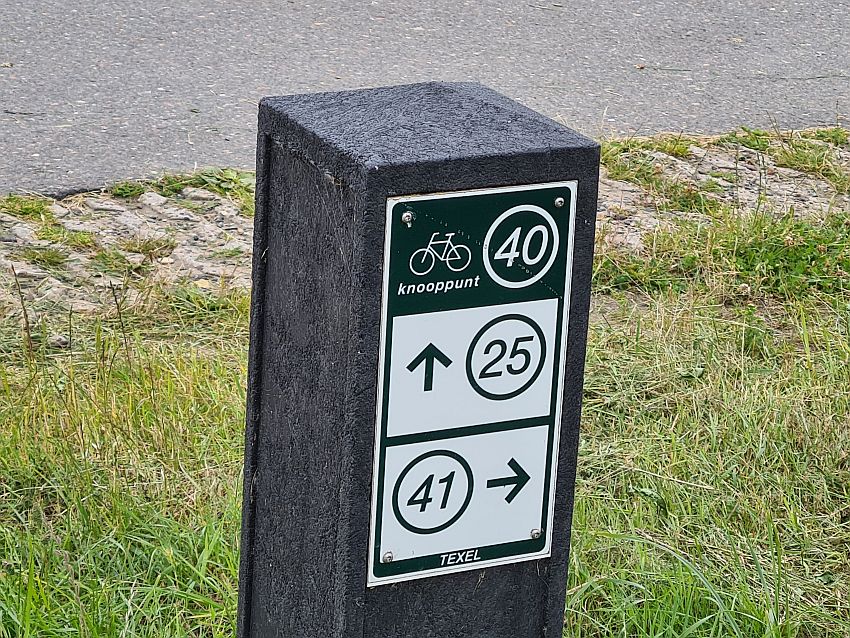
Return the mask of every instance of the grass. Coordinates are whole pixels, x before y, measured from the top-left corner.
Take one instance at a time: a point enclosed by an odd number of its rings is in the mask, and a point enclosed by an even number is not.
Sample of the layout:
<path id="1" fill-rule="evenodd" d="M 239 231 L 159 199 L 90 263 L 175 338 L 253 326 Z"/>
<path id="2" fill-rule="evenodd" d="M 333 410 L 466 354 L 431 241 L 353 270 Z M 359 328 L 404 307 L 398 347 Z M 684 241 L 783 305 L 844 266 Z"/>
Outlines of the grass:
<path id="1" fill-rule="evenodd" d="M 239 208 L 241 213 L 247 216 L 254 216 L 254 195 L 255 177 L 253 172 L 228 169 L 210 169 L 189 175 L 165 175 L 155 182 L 151 182 L 151 186 L 164 196 L 171 196 L 178 195 L 186 187 L 204 188 L 227 198 L 234 202 Z"/>
<path id="2" fill-rule="evenodd" d="M 850 296 L 842 285 L 796 278 L 794 267 L 744 296 L 728 294 L 741 286 L 740 275 L 707 247 L 698 276 L 686 277 L 680 287 L 641 285 L 650 276 L 637 276 L 632 284 L 612 288 L 600 266 L 594 280 L 609 311 L 590 330 L 583 425 L 564 636 L 632 636 L 845 637 L 850 631 L 850 439 L 850 396 L 845 391 L 850 363 Z M 34 328 L 68 333 L 72 346 L 64 352 L 52 351 L 41 338 L 28 357 L 16 323 L 2 324 L 0 487 L 0 636 L 230 636 L 235 612 L 248 297 L 246 293 L 207 294 L 191 287 L 168 291 L 151 290 L 143 307 Z M 664 240 L 664 259 L 687 261 L 697 239 L 687 225 Z M 756 221 L 719 225 L 709 244 L 717 247 L 744 244 Z M 599 263 L 623 261 L 603 247 Z M 773 235 L 762 229 L 764 251 L 774 245 Z"/>
<path id="3" fill-rule="evenodd" d="M 769 150 L 774 135 L 769 131 L 742 127 L 740 130 L 727 135 L 721 136 L 718 140 L 719 144 L 739 145 L 762 153 Z"/>
<path id="4" fill-rule="evenodd" d="M 241 248 L 232 248 L 220 249 L 213 253 L 213 257 L 221 259 L 231 259 L 243 256 L 244 252 Z"/>
<path id="5" fill-rule="evenodd" d="M 678 292 L 669 289 L 648 294 L 634 288 L 619 296 L 606 321 L 592 327 L 588 352 L 584 421 L 567 620 L 568 636 L 846 636 L 850 630 L 850 507 L 850 442 L 845 435 L 850 418 L 850 396 L 845 391 L 850 360 L 850 297 L 844 292 L 824 294 L 814 285 L 791 301 L 780 302 L 769 293 L 736 301 L 726 299 L 720 269 L 712 279 L 721 289 L 692 285 Z"/>
<path id="6" fill-rule="evenodd" d="M 728 171 L 710 171 L 709 176 L 714 179 L 720 179 L 733 184 L 738 182 L 740 178 L 736 172 Z"/>
<path id="7" fill-rule="evenodd" d="M 208 299 L 196 291 L 179 291 L 162 296 L 145 309 L 63 326 L 73 342 L 68 354 L 55 354 L 45 346 L 29 359 L 21 349 L 6 349 L 0 367 L 0 494 L 0 636 L 134 636 L 156 638 L 171 636 L 232 636 L 237 562 L 237 541 L 247 301 L 241 297 Z M 4 325 L 4 344 L 14 337 L 16 326 Z"/>
<path id="8" fill-rule="evenodd" d="M 830 182 L 839 193 L 845 193 L 850 192 L 850 172 L 840 165 L 833 148 L 822 142 L 813 142 L 792 134 L 782 140 L 781 145 L 773 150 L 772 154 L 777 165 L 811 174 Z"/>
<path id="9" fill-rule="evenodd" d="M 846 146 L 848 142 L 848 131 L 841 127 L 835 127 L 784 133 L 742 127 L 742 130 L 717 138 L 717 144 L 742 146 L 770 156 L 778 166 L 807 173 L 830 182 L 838 193 L 850 193 L 850 168 L 839 160 L 835 147 Z"/>
<path id="10" fill-rule="evenodd" d="M 0 212 L 4 213 L 29 221 L 39 221 L 52 220 L 55 218 L 49 208 L 51 201 L 47 199 L 38 197 L 13 195 L 0 198 Z"/>
<path id="11" fill-rule="evenodd" d="M 112 248 L 107 249 L 102 249 L 95 253 L 92 259 L 98 269 L 106 273 L 121 276 L 144 274 L 149 267 L 149 264 L 137 264 L 132 262 L 119 250 Z"/>
<path id="12" fill-rule="evenodd" d="M 758 210 L 736 215 L 712 208 L 711 223 L 681 222 L 646 239 L 646 254 L 637 256 L 599 244 L 594 272 L 597 317 L 589 329 L 583 418 L 565 616 L 564 637 L 843 638 L 850 636 L 850 397 L 850 211 L 836 210 L 823 219 L 773 218 Z M 83 317 L 40 316 L 28 340 L 13 317 L 0 324 L 0 638 L 119 637 L 231 637 L 235 622 L 249 294 L 238 291 L 207 292 L 191 287 L 159 289 L 146 284 L 140 305 Z M 668 184 L 642 172 L 647 146 L 619 152 L 633 172 L 670 206 Z M 131 265 L 120 251 L 98 251 L 93 258 L 104 268 L 121 274 Z M 56 349 L 45 336 L 58 333 L 69 337 L 70 347 Z M 168 247 L 142 244 L 122 248 L 147 255 Z M 699 199 L 674 205 L 701 207 Z"/>
<path id="13" fill-rule="evenodd" d="M 93 233 L 85 231 L 72 231 L 65 228 L 60 223 L 45 223 L 37 229 L 35 234 L 38 239 L 66 245 L 77 250 L 87 250 L 95 248 L 98 244 Z"/>
<path id="14" fill-rule="evenodd" d="M 675 157 L 686 157 L 689 148 L 694 142 L 686 138 L 674 137 L 663 137 L 658 140 L 652 141 L 639 138 L 604 142 L 602 148 L 601 162 L 606 168 L 611 179 L 622 180 L 637 184 L 647 190 L 656 201 L 659 208 L 669 211 L 677 211 L 707 215 L 715 215 L 721 208 L 720 202 L 710 194 L 717 189 L 703 187 L 685 180 L 673 179 L 664 176 L 662 167 L 652 153 L 662 152 Z"/>
<path id="15" fill-rule="evenodd" d="M 10 195 L 0 200 L 0 211 L 30 222 L 39 223 L 35 233 L 36 238 L 79 250 L 88 250 L 98 246 L 93 233 L 82 231 L 72 231 L 65 228 L 60 224 L 50 209 L 51 200 L 34 196 L 26 196 Z M 48 252 L 60 250 L 54 246 Z"/>
<path id="16" fill-rule="evenodd" d="M 153 237 L 143 238 L 135 237 L 125 241 L 120 245 L 125 251 L 144 255 L 150 260 L 166 256 L 172 252 L 176 246 L 175 239 L 168 237 Z"/>
<path id="17" fill-rule="evenodd" d="M 129 181 L 121 182 L 111 187 L 109 191 L 112 195 L 127 199 L 135 199 L 149 189 L 167 197 L 179 196 L 185 187 L 204 188 L 229 199 L 235 203 L 245 216 L 254 216 L 254 192 L 255 178 L 253 172 L 227 168 L 223 169 L 205 169 L 195 174 L 168 174 L 151 181 Z M 191 208 L 202 208 L 203 206 L 193 202 L 182 202 L 181 204 Z"/>
<path id="18" fill-rule="evenodd" d="M 817 293 L 845 295 L 850 289 L 850 211 L 836 211 L 821 222 L 796 218 L 791 211 L 780 219 L 759 211 L 738 215 L 727 212 L 710 223 L 682 223 L 674 231 L 656 233 L 647 255 L 610 251 L 604 252 L 596 258 L 595 277 L 598 291 L 634 289 L 647 293 L 667 291 L 711 290 L 721 299 L 732 299 L 742 291 L 759 296 L 768 295 L 790 302 L 802 295 Z"/>
<path id="19" fill-rule="evenodd" d="M 850 138 L 850 132 L 845 128 L 836 126 L 827 128 L 807 131 L 803 131 L 801 134 L 803 137 L 829 143 L 838 146 L 844 146 L 848 145 L 848 138 Z"/>
<path id="20" fill-rule="evenodd" d="M 147 188 L 144 182 L 130 181 L 123 181 L 112 186 L 108 191 L 114 196 L 126 199 L 134 199 L 146 192 Z"/>
<path id="21" fill-rule="evenodd" d="M 619 153 L 650 152 L 660 152 L 678 158 L 688 158 L 691 146 L 699 146 L 699 142 L 695 138 L 679 134 L 681 135 L 665 135 L 647 138 L 633 137 L 608 142 L 608 149 Z"/>
<path id="22" fill-rule="evenodd" d="M 27 247 L 18 251 L 15 255 L 24 260 L 41 267 L 51 272 L 55 272 L 62 269 L 66 262 L 68 257 L 67 253 L 55 247 Z"/>

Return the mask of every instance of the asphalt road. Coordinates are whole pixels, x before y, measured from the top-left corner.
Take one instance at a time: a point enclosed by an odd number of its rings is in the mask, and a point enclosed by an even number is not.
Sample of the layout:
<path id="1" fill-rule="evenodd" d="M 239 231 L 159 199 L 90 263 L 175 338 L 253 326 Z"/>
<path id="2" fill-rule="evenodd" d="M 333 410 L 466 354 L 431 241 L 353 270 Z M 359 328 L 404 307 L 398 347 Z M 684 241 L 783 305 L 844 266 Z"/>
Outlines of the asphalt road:
<path id="1" fill-rule="evenodd" d="M 568 125 L 592 135 L 663 131 L 719 132 L 739 125 L 793 127 L 845 123 L 850 115 L 850 3 L 845 0 L 748 1 L 575 0 L 410 0 L 359 2 L 324 0 L 135 1 L 131 0 L 0 0 L 0 191 L 31 190 L 54 194 L 99 186 L 114 180 L 211 165 L 253 166 L 256 104 L 260 96 L 433 80 L 479 80 Z"/>

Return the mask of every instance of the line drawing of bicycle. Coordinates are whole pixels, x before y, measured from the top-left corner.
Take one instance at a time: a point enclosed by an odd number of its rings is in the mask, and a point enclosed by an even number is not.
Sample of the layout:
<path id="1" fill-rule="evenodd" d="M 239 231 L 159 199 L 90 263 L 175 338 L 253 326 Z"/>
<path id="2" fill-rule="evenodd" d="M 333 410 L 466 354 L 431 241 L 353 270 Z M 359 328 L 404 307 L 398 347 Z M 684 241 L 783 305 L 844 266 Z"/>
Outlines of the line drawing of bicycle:
<path id="1" fill-rule="evenodd" d="M 414 251 L 410 258 L 409 265 L 411 272 L 418 276 L 424 276 L 431 271 L 438 260 L 446 264 L 448 268 L 454 272 L 461 272 L 468 266 L 471 260 L 471 250 L 466 245 L 453 243 L 452 238 L 456 233 L 445 233 L 445 239 L 436 239 L 442 234 L 436 231 L 431 237 L 427 246 Z"/>

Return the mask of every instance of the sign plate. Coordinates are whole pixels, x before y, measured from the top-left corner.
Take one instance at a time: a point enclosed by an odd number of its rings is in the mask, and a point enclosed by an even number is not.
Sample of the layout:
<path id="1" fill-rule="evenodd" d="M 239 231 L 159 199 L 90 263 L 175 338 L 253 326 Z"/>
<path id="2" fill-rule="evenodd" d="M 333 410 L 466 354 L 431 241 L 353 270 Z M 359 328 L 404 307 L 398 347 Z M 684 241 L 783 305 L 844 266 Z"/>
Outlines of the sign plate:
<path id="1" fill-rule="evenodd" d="M 383 294 L 368 586 L 378 585 L 549 556 L 560 425 L 577 182 L 573 181 L 390 198 L 387 202 Z"/>

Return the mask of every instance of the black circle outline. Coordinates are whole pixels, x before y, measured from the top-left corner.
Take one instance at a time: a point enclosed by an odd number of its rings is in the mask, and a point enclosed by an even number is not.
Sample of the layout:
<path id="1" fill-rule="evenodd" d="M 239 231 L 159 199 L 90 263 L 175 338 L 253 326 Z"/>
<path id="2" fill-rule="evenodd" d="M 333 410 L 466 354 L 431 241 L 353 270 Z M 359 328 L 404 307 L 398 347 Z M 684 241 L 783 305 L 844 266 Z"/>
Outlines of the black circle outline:
<path id="1" fill-rule="evenodd" d="M 546 341 L 542 330 L 536 322 L 529 317 L 517 314 L 507 314 L 496 318 L 484 325 L 474 337 L 468 350 L 466 361 L 466 371 L 467 377 L 474 390 L 486 398 L 493 400 L 506 400 L 517 396 L 527 390 L 537 379 L 542 371 L 546 358 Z M 472 368 L 472 358 L 475 347 L 480 339 L 487 330 L 497 324 L 509 320 L 517 320 L 527 324 L 536 332 L 541 344 L 541 358 L 537 368 L 528 381 L 518 389 L 506 394 L 496 394 L 489 392 L 481 387 L 475 378 Z"/>
<path id="2" fill-rule="evenodd" d="M 409 463 L 399 475 L 394 487 L 392 504 L 394 513 L 397 520 L 405 529 L 417 534 L 433 534 L 444 530 L 456 522 L 468 507 L 472 497 L 474 483 L 472 471 L 466 460 L 458 454 L 449 450 L 432 450 L 421 455 Z M 406 520 L 401 513 L 398 503 L 400 487 L 409 472 L 420 462 L 434 456 L 446 456 L 458 462 L 466 473 L 468 484 L 466 499 L 457 513 L 445 523 L 434 528 L 420 528 L 413 525 Z"/>

